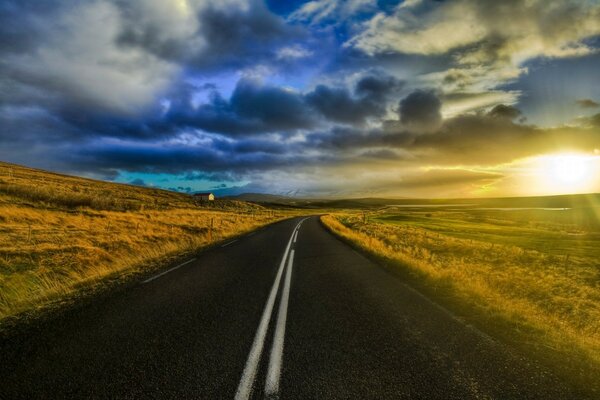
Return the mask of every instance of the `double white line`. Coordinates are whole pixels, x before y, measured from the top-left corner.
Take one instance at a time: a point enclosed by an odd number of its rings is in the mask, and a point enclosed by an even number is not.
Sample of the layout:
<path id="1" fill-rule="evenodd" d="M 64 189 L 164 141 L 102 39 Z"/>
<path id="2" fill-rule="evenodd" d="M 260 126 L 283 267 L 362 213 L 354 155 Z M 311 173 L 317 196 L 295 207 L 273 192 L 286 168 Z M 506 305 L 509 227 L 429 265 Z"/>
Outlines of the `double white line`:
<path id="1" fill-rule="evenodd" d="M 295 251 L 290 247 L 296 242 L 298 231 L 305 218 L 295 226 L 288 242 L 261 318 L 235 397 L 236 400 L 246 400 L 250 398 L 264 345 L 269 323 L 285 266 L 287 261 L 287 267 L 283 291 L 281 297 L 278 312 L 273 342 L 270 355 L 265 386 L 265 398 L 278 398 L 279 390 L 279 382 L 281 371 L 286 322 L 294 255 Z"/>

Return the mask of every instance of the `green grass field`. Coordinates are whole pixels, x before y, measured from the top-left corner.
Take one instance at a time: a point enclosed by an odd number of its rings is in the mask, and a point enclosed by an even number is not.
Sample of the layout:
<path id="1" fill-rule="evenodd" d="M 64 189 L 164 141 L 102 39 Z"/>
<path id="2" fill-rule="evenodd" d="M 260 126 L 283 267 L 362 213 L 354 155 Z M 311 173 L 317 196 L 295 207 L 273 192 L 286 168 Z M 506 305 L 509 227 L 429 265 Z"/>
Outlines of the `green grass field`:
<path id="1" fill-rule="evenodd" d="M 392 210 L 374 214 L 372 220 L 384 223 L 417 227 L 461 239 L 469 239 L 505 245 L 515 246 L 556 256 L 583 257 L 600 259 L 600 227 L 599 223 L 600 207 L 582 209 L 546 210 L 445 210 L 433 211 L 429 210 L 399 211 Z"/>

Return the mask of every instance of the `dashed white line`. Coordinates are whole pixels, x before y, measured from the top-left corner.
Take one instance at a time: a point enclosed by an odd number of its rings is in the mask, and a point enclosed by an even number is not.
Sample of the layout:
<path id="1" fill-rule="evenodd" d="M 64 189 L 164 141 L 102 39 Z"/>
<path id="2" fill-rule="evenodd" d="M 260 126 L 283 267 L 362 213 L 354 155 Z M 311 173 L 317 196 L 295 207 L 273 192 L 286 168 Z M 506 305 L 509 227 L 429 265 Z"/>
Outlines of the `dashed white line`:
<path id="1" fill-rule="evenodd" d="M 196 260 L 196 258 L 193 258 L 189 260 L 170 269 L 163 272 L 143 281 L 144 284 L 148 283 L 166 274 L 182 267 Z"/>
<path id="2" fill-rule="evenodd" d="M 266 304 L 257 330 L 251 348 L 235 397 L 236 400 L 245 400 L 249 399 L 252 392 L 254 382 L 263 348 L 277 293 L 279 289 L 281 278 L 285 264 L 287 258 L 291 247 L 293 237 L 296 230 L 300 225 L 301 221 L 296 226 L 288 242 L 281 261 L 279 267 L 275 280 L 272 287 Z"/>
<path id="3" fill-rule="evenodd" d="M 236 239 L 231 241 L 227 243 L 226 243 L 221 246 L 222 248 L 225 247 L 226 247 L 238 241 L 238 239 Z"/>

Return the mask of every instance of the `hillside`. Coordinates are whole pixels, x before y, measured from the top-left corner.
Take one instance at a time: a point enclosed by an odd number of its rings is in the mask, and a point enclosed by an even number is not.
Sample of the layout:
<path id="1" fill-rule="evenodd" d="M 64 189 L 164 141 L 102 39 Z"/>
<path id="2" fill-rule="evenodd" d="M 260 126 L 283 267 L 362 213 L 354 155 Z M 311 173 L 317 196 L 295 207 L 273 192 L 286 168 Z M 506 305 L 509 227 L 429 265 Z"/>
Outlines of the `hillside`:
<path id="1" fill-rule="evenodd" d="M 259 211 L 265 208 L 255 204 L 233 199 L 220 199 L 211 203 L 201 203 L 194 201 L 193 197 L 187 194 L 159 189 L 107 182 L 59 174 L 11 164 L 0 162 L 0 203 L 7 203 L 37 208 L 49 208 L 72 209 L 88 208 L 96 210 L 118 211 L 164 210 L 169 209 L 206 207 L 239 211 Z"/>
<path id="2" fill-rule="evenodd" d="M 198 203 L 189 195 L 162 190 L 99 181 L 53 173 L 0 162 L 0 320 L 75 296 L 80 290 L 100 285 L 108 277 L 120 277 L 136 271 L 143 272 L 183 253 L 196 251 L 214 242 L 247 232 L 284 216 L 281 212 L 276 213 L 259 205 L 233 200 Z"/>

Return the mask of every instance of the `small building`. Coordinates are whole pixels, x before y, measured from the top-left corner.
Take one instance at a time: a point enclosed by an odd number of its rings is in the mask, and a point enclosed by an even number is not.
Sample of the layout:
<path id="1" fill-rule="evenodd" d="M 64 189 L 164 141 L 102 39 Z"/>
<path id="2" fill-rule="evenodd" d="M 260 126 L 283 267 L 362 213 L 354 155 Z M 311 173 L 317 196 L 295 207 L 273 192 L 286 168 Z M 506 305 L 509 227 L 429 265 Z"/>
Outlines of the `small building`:
<path id="1" fill-rule="evenodd" d="M 206 192 L 204 193 L 196 193 L 193 195 L 195 199 L 202 201 L 214 201 L 215 199 L 214 193 Z"/>

